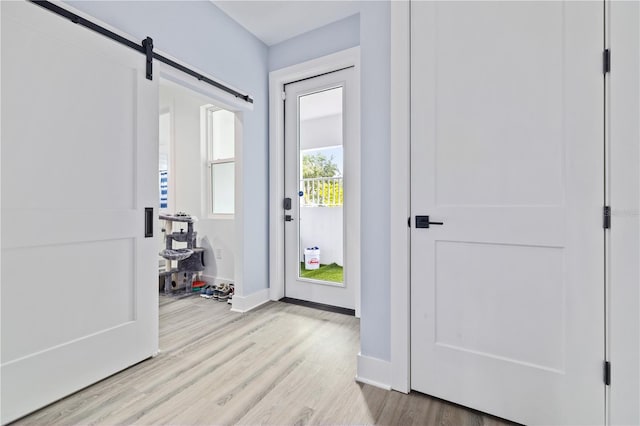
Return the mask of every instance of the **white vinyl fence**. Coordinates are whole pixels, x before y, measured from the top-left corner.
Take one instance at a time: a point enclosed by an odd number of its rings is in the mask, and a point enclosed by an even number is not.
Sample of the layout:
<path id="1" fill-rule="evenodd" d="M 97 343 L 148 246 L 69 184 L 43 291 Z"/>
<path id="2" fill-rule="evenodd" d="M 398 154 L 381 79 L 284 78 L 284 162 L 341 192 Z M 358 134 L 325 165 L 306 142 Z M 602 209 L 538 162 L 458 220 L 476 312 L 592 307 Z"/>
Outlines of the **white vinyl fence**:
<path id="1" fill-rule="evenodd" d="M 309 178 L 301 180 L 301 189 L 303 192 L 303 196 L 301 200 L 301 206 L 324 206 L 329 207 L 342 206 L 343 202 L 343 177 L 321 177 L 319 178 Z"/>

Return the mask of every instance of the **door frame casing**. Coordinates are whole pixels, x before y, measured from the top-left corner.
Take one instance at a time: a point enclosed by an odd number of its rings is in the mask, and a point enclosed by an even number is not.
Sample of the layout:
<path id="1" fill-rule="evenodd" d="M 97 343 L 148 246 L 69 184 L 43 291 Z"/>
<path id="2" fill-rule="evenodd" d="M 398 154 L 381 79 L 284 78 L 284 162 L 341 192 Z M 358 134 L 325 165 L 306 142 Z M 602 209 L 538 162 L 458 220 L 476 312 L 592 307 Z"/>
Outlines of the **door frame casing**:
<path id="1" fill-rule="evenodd" d="M 410 216 L 410 203 L 411 173 L 410 164 L 410 50 L 410 1 L 397 1 L 390 4 L 390 26 L 391 30 L 390 69 L 391 76 L 390 89 L 390 171 L 390 187 L 394 189 L 390 193 L 390 276 L 395 278 L 390 282 L 390 335 L 391 389 L 408 394 L 411 390 L 410 375 L 410 229 L 407 225 L 407 220 Z"/>
<path id="2" fill-rule="evenodd" d="M 611 227 L 608 231 L 606 251 L 607 295 L 606 315 L 607 357 L 611 364 L 611 386 L 607 387 L 606 412 L 606 424 L 640 424 L 640 408 L 637 403 L 640 399 L 640 297 L 638 285 L 640 281 L 640 178 L 640 84 L 640 30 L 640 4 L 633 2 L 612 1 L 606 0 L 606 48 L 610 48 L 612 59 L 611 69 L 606 78 L 606 111 L 607 175 L 606 188 L 608 197 L 607 202 L 611 207 Z"/>
<path id="3" fill-rule="evenodd" d="M 361 159 L 360 140 L 360 48 L 359 46 L 270 72 L 269 77 L 269 184 L 270 191 L 269 210 L 269 228 L 270 232 L 269 243 L 269 281 L 270 285 L 269 294 L 271 300 L 279 300 L 284 297 L 285 272 L 284 267 L 285 252 L 284 231 L 284 219 L 282 205 L 284 193 L 284 105 L 282 96 L 285 84 L 299 80 L 316 76 L 350 66 L 354 66 L 356 114 L 356 132 L 355 145 L 349 158 L 345 157 L 345 167 L 350 169 L 351 181 L 345 189 L 350 193 L 350 204 L 345 206 L 345 241 L 354 241 L 345 254 L 345 282 L 354 284 L 356 317 L 360 317 L 360 244 L 361 178 L 360 163 Z"/>

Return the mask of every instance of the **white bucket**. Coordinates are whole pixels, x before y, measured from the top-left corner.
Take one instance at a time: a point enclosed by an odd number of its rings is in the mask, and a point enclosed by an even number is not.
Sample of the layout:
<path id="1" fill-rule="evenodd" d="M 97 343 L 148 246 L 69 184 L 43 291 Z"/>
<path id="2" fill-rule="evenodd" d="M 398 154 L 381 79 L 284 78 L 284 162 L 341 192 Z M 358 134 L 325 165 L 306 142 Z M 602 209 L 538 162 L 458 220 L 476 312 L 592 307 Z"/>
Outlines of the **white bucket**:
<path id="1" fill-rule="evenodd" d="M 305 270 L 314 270 L 319 269 L 320 265 L 320 249 L 316 248 L 304 249 Z"/>

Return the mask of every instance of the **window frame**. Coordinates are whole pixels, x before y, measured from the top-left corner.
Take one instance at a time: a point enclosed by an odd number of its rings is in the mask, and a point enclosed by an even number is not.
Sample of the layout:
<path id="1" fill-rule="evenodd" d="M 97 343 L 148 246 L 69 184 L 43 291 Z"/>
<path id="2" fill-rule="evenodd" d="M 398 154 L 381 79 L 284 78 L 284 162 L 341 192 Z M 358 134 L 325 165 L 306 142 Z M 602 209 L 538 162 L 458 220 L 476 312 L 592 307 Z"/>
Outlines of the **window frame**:
<path id="1" fill-rule="evenodd" d="M 234 219 L 236 211 L 235 194 L 235 176 L 236 162 L 235 153 L 236 133 L 235 112 L 211 105 L 207 105 L 205 112 L 206 122 L 206 170 L 207 192 L 206 196 L 207 200 L 206 207 L 207 205 L 206 217 L 210 219 Z M 213 133 L 213 114 L 218 111 L 225 111 L 234 115 L 234 156 L 214 160 Z M 234 186 L 233 213 L 215 213 L 215 190 L 213 182 L 213 174 L 214 166 L 222 164 L 233 164 L 234 170 Z"/>

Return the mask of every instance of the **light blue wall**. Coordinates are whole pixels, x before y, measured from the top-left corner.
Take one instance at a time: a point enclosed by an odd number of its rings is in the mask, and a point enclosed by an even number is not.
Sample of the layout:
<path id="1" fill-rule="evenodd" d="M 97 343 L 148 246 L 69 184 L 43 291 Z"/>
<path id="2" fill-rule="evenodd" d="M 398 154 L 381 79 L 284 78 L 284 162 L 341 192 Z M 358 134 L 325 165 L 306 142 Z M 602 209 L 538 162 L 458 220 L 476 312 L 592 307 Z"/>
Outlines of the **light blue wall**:
<path id="1" fill-rule="evenodd" d="M 269 49 L 269 70 L 272 71 L 303 62 L 353 47 L 360 45 L 360 16 L 357 14 L 346 18 L 272 46 Z"/>
<path id="2" fill-rule="evenodd" d="M 361 231 L 362 282 L 361 299 L 361 354 L 368 356 L 390 361 L 390 252 L 389 248 L 390 192 L 390 8 L 389 2 L 366 2 L 362 7 L 360 14 L 361 66 L 361 125 L 362 191 L 361 206 L 362 210 Z"/>
<path id="3" fill-rule="evenodd" d="M 268 211 L 268 47 L 208 1 L 67 1 L 70 5 L 141 40 L 148 36 L 153 38 L 155 47 L 251 95 L 254 99 L 254 111 L 244 113 L 244 138 L 243 153 L 245 190 L 243 195 L 245 224 L 244 229 L 244 253 L 236 253 L 247 260 L 243 272 L 243 294 L 250 294 L 268 287 L 268 216 L 264 213 Z"/>
<path id="4" fill-rule="evenodd" d="M 361 351 L 363 355 L 390 361 L 390 256 L 389 252 L 390 182 L 389 156 L 390 152 L 390 6 L 388 2 L 374 1 L 364 1 L 359 3 L 361 13 L 270 47 L 269 52 L 269 70 L 278 69 L 359 45 L 361 50 L 361 123 L 362 159 L 362 226 L 361 249 L 362 262 L 361 309 Z"/>

